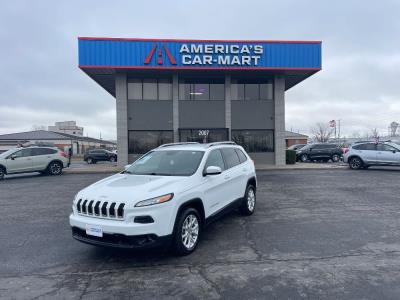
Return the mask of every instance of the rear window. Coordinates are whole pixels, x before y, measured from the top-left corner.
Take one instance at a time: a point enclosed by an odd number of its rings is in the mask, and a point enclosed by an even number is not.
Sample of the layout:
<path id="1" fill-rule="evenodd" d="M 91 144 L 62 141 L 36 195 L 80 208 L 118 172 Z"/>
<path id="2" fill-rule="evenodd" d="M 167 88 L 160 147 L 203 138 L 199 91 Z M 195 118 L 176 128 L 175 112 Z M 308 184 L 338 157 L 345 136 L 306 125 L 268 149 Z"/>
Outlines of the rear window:
<path id="1" fill-rule="evenodd" d="M 245 162 L 247 159 L 246 155 L 244 154 L 242 150 L 238 149 L 235 149 L 236 152 L 239 158 L 240 162 L 241 163 Z"/>
<path id="2" fill-rule="evenodd" d="M 231 148 L 225 148 L 221 149 L 224 158 L 228 169 L 240 164 L 240 161 L 235 149 Z"/>

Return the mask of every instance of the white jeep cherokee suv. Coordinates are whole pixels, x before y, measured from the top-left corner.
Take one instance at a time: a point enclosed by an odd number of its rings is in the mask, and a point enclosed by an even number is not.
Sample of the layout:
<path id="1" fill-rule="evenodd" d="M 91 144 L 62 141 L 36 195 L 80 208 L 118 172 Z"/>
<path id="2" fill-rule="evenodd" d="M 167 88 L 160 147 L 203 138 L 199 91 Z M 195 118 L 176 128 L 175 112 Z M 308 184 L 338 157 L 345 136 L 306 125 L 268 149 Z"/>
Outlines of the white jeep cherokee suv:
<path id="1" fill-rule="evenodd" d="M 0 154 L 0 180 L 3 179 L 6 174 L 12 174 L 34 172 L 46 173 L 52 175 L 59 175 L 62 173 L 62 169 L 68 166 L 68 159 L 66 154 L 62 151 L 55 147 L 33 146 L 28 147 L 22 147 L 14 148 Z"/>
<path id="2" fill-rule="evenodd" d="M 80 191 L 75 197 L 70 218 L 73 237 L 82 242 L 95 245 L 129 248 L 153 247 L 168 242 L 177 254 L 182 255 L 190 254 L 196 248 L 204 226 L 229 209 L 239 208 L 243 215 L 253 215 L 256 203 L 256 188 L 257 182 L 254 164 L 243 148 L 232 142 L 220 142 L 211 144 L 185 143 L 165 144 L 145 154 L 122 172 L 99 181 Z"/>

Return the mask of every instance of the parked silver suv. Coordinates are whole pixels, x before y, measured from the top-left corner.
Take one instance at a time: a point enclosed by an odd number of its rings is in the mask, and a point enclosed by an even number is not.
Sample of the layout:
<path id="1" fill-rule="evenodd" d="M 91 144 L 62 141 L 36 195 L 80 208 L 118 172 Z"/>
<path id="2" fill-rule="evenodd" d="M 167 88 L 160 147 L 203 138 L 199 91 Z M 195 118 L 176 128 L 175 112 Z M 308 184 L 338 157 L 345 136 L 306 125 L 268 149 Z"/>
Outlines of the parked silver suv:
<path id="1" fill-rule="evenodd" d="M 353 169 L 367 168 L 374 165 L 389 166 L 400 166 L 400 145 L 395 143 L 389 142 L 364 142 L 362 143 L 357 143 L 350 146 L 348 150 L 344 155 L 344 162 L 349 164 L 349 168 Z"/>
<path id="2" fill-rule="evenodd" d="M 0 180 L 3 179 L 6 174 L 10 174 L 34 172 L 46 173 L 52 175 L 59 175 L 62 173 L 62 169 L 68 166 L 68 159 L 65 153 L 57 148 L 51 147 L 46 147 L 30 146 L 32 147 L 14 148 L 0 154 Z"/>

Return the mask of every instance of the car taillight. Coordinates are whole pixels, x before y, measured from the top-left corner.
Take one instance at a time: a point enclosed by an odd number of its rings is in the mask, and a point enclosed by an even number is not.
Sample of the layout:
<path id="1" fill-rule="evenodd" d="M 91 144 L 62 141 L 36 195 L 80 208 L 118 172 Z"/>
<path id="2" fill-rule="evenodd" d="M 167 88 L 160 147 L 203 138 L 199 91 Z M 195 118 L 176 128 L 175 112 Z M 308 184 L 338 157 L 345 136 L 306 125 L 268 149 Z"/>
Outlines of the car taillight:
<path id="1" fill-rule="evenodd" d="M 60 153 L 61 156 L 66 157 L 67 157 L 66 153 L 62 151 Z"/>
<path id="2" fill-rule="evenodd" d="M 349 153 L 349 148 L 345 148 L 344 147 L 343 152 L 345 155 L 348 151 Z"/>

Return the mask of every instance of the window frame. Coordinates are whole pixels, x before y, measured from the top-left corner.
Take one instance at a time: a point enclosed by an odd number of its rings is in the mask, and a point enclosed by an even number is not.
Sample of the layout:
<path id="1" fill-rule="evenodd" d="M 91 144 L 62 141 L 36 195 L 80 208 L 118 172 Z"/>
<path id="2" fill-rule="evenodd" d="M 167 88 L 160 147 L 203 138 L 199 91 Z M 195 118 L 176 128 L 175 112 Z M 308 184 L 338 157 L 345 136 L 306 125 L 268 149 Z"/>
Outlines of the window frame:
<path id="1" fill-rule="evenodd" d="M 234 93 L 230 92 L 232 96 L 232 101 L 273 101 L 274 99 L 274 83 L 272 79 L 260 80 L 251 80 L 246 79 L 234 78 L 231 83 L 231 91 L 234 90 L 233 86 L 235 85 L 240 86 L 238 85 L 243 85 L 243 99 L 240 99 L 239 94 L 239 88 L 236 90 L 238 91 L 236 97 L 235 97 Z M 246 99 L 246 85 L 249 89 L 248 85 L 257 85 L 257 91 L 258 95 L 257 99 Z M 263 85 L 271 85 L 271 98 L 265 98 L 261 97 L 261 86 Z"/>
<path id="2" fill-rule="evenodd" d="M 206 159 L 205 160 L 205 161 L 203 169 L 203 174 L 205 174 L 207 166 L 207 163 L 210 156 L 213 152 L 219 152 L 221 156 L 222 162 L 224 166 L 225 167 L 221 170 L 222 172 L 220 173 L 223 173 L 226 169 L 227 171 L 227 167 L 226 162 L 222 153 L 221 149 L 215 149 L 211 150 L 208 154 Z"/>
<path id="3" fill-rule="evenodd" d="M 174 139 L 174 135 L 173 130 L 128 130 L 128 154 L 138 155 L 142 155 L 147 153 L 153 149 L 154 149 L 163 144 L 164 143 L 157 145 L 159 146 L 152 147 L 152 148 L 148 150 L 143 152 L 139 152 L 131 151 L 130 144 L 131 146 L 131 139 L 130 134 L 134 132 L 146 133 L 151 132 L 155 133 L 156 132 L 160 134 L 161 133 L 170 133 L 171 135 L 171 139 L 166 143 L 172 143 Z"/>
<path id="4" fill-rule="evenodd" d="M 231 132 L 231 140 L 235 142 L 239 145 L 243 147 L 247 154 L 248 153 L 274 153 L 275 151 L 275 130 L 273 129 L 232 129 Z M 270 150 L 264 151 L 250 151 L 251 149 L 245 145 L 241 144 L 240 141 L 234 140 L 234 137 L 236 132 L 267 132 L 271 135 L 270 137 L 272 140 L 272 146 Z M 267 150 L 269 146 L 270 145 L 266 145 Z M 244 135 L 242 134 L 242 136 L 246 136 Z"/>
<path id="5" fill-rule="evenodd" d="M 179 101 L 225 101 L 226 96 L 225 89 L 225 78 L 183 78 L 185 77 L 179 79 L 178 86 L 178 97 Z M 201 84 L 207 86 L 208 99 L 196 99 L 196 86 Z M 218 85 L 222 85 L 223 89 L 222 90 L 223 94 L 221 98 L 217 97 L 215 98 L 212 92 L 213 89 L 211 88 L 214 84 L 214 89 Z M 189 94 L 187 97 L 186 93 L 187 87 Z"/>
<path id="6" fill-rule="evenodd" d="M 234 147 L 224 147 L 220 149 L 225 163 L 226 170 L 228 170 L 238 166 L 241 165 L 240 159 L 237 153 L 236 152 Z M 224 153 L 224 149 L 226 151 L 232 150 L 232 151 L 235 155 L 238 161 L 238 164 L 232 165 L 234 166 L 229 166 L 229 165 Z"/>
<path id="7" fill-rule="evenodd" d="M 173 82 L 172 78 L 168 77 L 143 77 L 139 78 L 129 78 L 127 81 L 126 87 L 127 91 L 127 97 L 128 101 L 172 101 L 173 99 Z M 156 92 L 157 96 L 156 99 L 148 99 L 144 97 L 144 81 L 147 80 L 155 80 L 156 88 Z M 129 84 L 140 84 L 141 86 L 141 98 L 139 99 L 134 98 L 130 98 L 129 88 Z M 170 86 L 170 99 L 160 99 L 160 83 L 163 84 L 169 84 Z"/>

